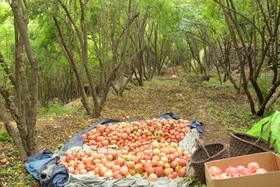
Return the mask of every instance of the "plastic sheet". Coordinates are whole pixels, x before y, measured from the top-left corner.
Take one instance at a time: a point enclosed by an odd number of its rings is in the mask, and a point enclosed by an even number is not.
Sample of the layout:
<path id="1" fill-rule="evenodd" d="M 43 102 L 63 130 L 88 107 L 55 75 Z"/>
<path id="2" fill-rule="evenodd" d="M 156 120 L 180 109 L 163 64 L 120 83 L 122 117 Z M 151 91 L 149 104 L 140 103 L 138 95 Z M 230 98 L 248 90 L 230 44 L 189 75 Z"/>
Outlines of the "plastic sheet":
<path id="1" fill-rule="evenodd" d="M 270 143 L 272 143 L 276 138 L 276 142 L 274 147 L 278 152 L 279 155 L 280 153 L 280 112 L 278 111 L 275 112 L 275 113 L 267 117 L 260 120 L 260 121 L 253 125 L 253 127 L 246 133 L 255 136 L 260 136 L 262 130 L 266 129 L 267 125 L 269 124 L 268 121 L 271 121 L 271 123 L 267 131 L 263 134 L 262 138 L 266 140 L 268 140 L 268 135 L 270 130 L 272 132 L 271 137 Z M 264 126 L 262 125 L 265 124 Z"/>

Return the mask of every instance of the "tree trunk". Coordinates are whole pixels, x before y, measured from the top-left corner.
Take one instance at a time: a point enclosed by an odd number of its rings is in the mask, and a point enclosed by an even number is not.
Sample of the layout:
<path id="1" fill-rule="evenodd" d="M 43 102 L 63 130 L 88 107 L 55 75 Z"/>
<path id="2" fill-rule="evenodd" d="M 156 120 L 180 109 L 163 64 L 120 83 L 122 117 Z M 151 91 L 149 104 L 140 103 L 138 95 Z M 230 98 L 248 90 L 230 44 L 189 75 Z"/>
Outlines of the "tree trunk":
<path id="1" fill-rule="evenodd" d="M 28 30 L 27 25 L 29 8 L 27 4 L 23 4 L 21 1 L 13 0 L 10 5 L 12 9 L 14 17 L 15 43 L 16 79 L 15 77 L 14 82 L 16 93 L 16 104 L 12 101 L 9 91 L 0 85 L 0 93 L 5 100 L 6 107 L 15 122 L 16 122 L 20 137 L 19 135 L 19 139 L 15 130 L 5 116 L 4 111 L 1 112 L 1 119 L 2 117 L 7 130 L 13 138 L 20 152 L 21 157 L 24 161 L 28 156 L 35 154 L 38 150 L 37 149 L 37 137 L 36 124 L 38 105 L 38 63 L 34 57 L 32 49 L 29 41 L 28 34 Z M 29 82 L 26 75 L 26 70 L 24 65 L 22 56 L 23 50 L 23 45 L 31 70 L 30 68 L 31 77 Z"/>
<path id="2" fill-rule="evenodd" d="M 27 154 L 25 150 L 24 146 L 19 135 L 17 131 L 9 121 L 7 116 L 6 116 L 4 112 L 5 110 L 1 103 L 0 104 L 0 119 L 3 121 L 5 128 L 6 129 L 8 133 L 12 138 L 15 143 L 16 146 L 19 151 L 21 158 L 23 161 L 27 160 L 28 155 Z"/>
<path id="3" fill-rule="evenodd" d="M 53 19 L 55 23 L 58 32 L 57 36 L 62 48 L 65 55 L 68 60 L 69 63 L 71 68 L 72 68 L 76 77 L 81 94 L 82 99 L 81 100 L 85 108 L 88 115 L 91 115 L 92 113 L 86 93 L 85 93 L 83 80 L 81 75 L 79 72 L 77 62 L 75 58 L 73 53 L 67 45 L 63 34 L 59 23 L 56 17 L 57 16 L 53 16 Z"/>

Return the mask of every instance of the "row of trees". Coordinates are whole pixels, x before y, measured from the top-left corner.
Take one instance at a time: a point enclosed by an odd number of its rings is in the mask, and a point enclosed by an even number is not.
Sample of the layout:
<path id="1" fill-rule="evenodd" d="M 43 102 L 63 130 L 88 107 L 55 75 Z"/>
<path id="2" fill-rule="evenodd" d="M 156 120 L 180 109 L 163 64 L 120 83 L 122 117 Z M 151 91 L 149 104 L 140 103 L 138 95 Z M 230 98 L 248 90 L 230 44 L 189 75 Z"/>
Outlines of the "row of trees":
<path id="1" fill-rule="evenodd" d="M 37 152 L 36 145 L 36 123 L 38 106 L 47 104 L 50 99 L 57 98 L 64 102 L 80 97 L 87 114 L 93 116 L 100 116 L 110 90 L 121 97 L 128 83 L 132 83 L 140 86 L 144 85 L 144 81 L 152 79 L 154 75 L 160 75 L 163 66 L 180 64 L 185 67 L 186 72 L 194 71 L 207 79 L 216 72 L 221 82 L 230 81 L 238 93 L 246 93 L 253 114 L 262 115 L 280 96 L 279 86 L 280 82 L 278 69 L 279 57 L 279 29 L 280 9 L 278 0 L 256 1 L 208 0 L 193 1 L 173 0 L 137 1 L 127 0 L 96 1 L 80 0 L 76 1 L 56 0 L 43 1 L 21 0 L 9 0 L 1 3 L 0 15 L 1 27 L 0 31 L 1 37 L 0 64 L 0 92 L 1 96 L 0 105 L 0 117 L 4 123 L 7 130 L 13 138 L 21 154 L 23 161 L 28 156 Z M 262 72 L 269 67 L 271 69 L 264 88 Z M 233 73 L 234 67 L 239 72 L 237 80 Z M 15 121 L 17 126 L 12 126 L 11 121 Z"/>
<path id="2" fill-rule="evenodd" d="M 280 91 L 278 88 L 280 84 L 279 69 L 279 62 L 280 50 L 279 45 L 280 3 L 278 0 L 266 1 L 244 1 L 222 0 L 212 0 L 206 7 L 206 26 L 199 26 L 199 31 L 193 44 L 197 46 L 203 46 L 206 56 L 203 72 L 208 77 L 209 71 L 211 65 L 216 68 L 221 81 L 229 80 L 232 84 L 238 93 L 244 92 L 250 104 L 251 113 L 260 116 L 274 104 L 280 95 Z M 234 65 L 238 72 L 238 79 L 234 78 L 232 71 Z M 198 60 L 197 53 L 193 52 L 193 56 Z M 264 72 L 268 73 L 265 76 Z"/>

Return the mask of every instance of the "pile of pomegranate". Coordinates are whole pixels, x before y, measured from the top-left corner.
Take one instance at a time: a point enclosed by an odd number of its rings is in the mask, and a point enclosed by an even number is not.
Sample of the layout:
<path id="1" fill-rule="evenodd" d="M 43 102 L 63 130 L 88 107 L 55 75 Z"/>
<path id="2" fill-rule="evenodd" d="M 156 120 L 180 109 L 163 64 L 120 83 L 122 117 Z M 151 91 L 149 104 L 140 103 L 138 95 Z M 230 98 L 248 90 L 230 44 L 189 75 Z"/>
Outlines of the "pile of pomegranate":
<path id="1" fill-rule="evenodd" d="M 222 171 L 221 168 L 220 168 L 216 166 L 211 166 L 209 169 L 210 172 L 214 180 L 215 179 L 222 179 L 236 177 L 251 175 L 256 174 L 262 174 L 267 173 L 267 170 L 263 168 L 260 167 L 259 163 L 255 162 L 251 162 L 249 163 L 248 163 L 247 167 L 243 166 L 244 165 L 239 165 L 235 167 L 233 167 L 231 166 L 226 168 L 225 171 Z"/>
<path id="2" fill-rule="evenodd" d="M 173 179 L 177 177 L 182 177 L 186 176 L 186 165 L 188 160 L 191 156 L 189 152 L 183 150 L 178 144 L 185 136 L 189 131 L 189 120 L 176 120 L 172 119 L 162 120 L 154 119 L 128 123 L 124 122 L 116 124 L 102 125 L 98 125 L 90 131 L 82 135 L 85 144 L 93 148 L 91 151 L 79 152 L 65 152 L 65 158 L 59 160 L 59 162 L 65 165 L 70 173 L 75 174 L 89 174 L 102 177 L 110 177 L 116 179 L 121 179 L 130 176 L 146 177 L 150 180 L 154 180 L 160 177 L 167 177 Z"/>

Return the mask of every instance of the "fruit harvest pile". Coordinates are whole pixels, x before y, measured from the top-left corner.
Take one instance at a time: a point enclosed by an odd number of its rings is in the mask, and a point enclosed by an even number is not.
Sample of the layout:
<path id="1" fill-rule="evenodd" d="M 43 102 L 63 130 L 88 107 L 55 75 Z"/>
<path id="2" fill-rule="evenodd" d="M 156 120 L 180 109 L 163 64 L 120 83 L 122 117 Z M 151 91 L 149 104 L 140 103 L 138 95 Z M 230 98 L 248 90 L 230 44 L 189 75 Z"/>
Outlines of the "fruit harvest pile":
<path id="1" fill-rule="evenodd" d="M 146 177 L 150 180 L 154 180 L 160 177 L 167 177 L 173 179 L 177 177 L 182 177 L 186 175 L 186 165 L 188 160 L 191 156 L 189 152 L 183 150 L 178 144 L 190 130 L 189 121 L 180 119 L 180 120 L 169 119 L 163 120 L 153 119 L 127 123 L 123 122 L 115 124 L 103 125 L 98 125 L 93 129 L 82 135 L 85 144 L 91 147 L 93 151 L 75 152 L 66 151 L 65 154 L 66 157 L 60 160 L 59 162 L 65 165 L 70 173 L 75 174 L 91 174 L 95 176 L 108 177 L 116 179 L 121 179 L 130 176 Z"/>

